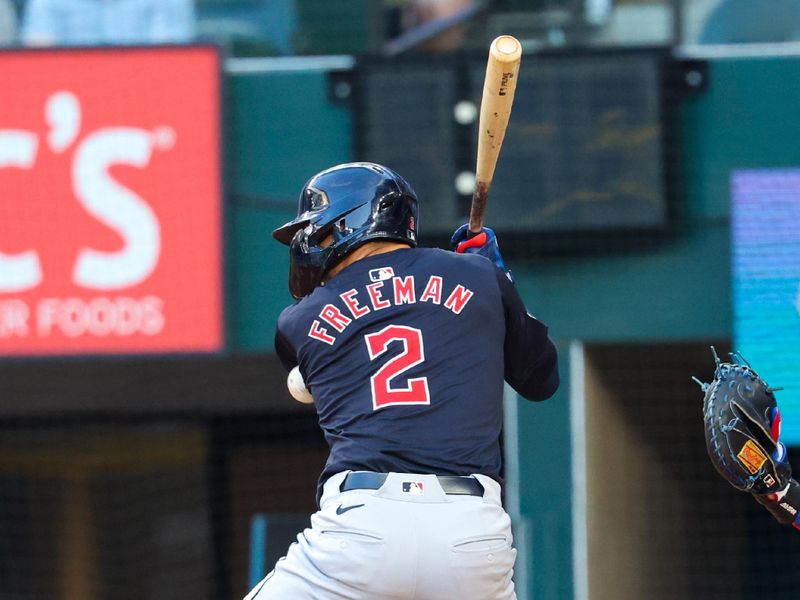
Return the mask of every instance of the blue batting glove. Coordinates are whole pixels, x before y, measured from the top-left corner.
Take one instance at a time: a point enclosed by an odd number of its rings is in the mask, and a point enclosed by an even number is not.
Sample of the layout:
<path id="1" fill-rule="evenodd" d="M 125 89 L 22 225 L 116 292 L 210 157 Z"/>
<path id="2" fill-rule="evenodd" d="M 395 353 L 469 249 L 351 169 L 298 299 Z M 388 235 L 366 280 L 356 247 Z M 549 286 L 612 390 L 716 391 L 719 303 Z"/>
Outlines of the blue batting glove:
<path id="1" fill-rule="evenodd" d="M 496 235 L 492 229 L 484 226 L 479 234 L 473 235 L 468 228 L 468 224 L 464 224 L 456 230 L 450 240 L 451 250 L 459 253 L 478 254 L 487 258 L 492 261 L 495 265 L 505 273 L 509 280 L 513 282 L 513 278 L 510 271 L 506 266 L 500 251 Z"/>

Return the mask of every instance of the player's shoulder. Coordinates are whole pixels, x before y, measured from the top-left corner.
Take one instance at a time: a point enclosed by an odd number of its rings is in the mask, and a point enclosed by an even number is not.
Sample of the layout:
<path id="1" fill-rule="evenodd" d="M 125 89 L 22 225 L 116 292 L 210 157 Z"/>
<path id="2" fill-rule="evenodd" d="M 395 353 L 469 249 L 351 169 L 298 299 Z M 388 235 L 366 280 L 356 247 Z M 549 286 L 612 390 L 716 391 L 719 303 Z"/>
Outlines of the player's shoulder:
<path id="1" fill-rule="evenodd" d="M 435 248 L 419 248 L 420 258 L 426 260 L 457 268 L 461 268 L 465 267 L 482 269 L 488 272 L 492 272 L 493 263 L 485 257 L 475 254 L 460 254 L 452 251 Z"/>
<path id="2" fill-rule="evenodd" d="M 276 326 L 277 330 L 283 334 L 291 336 L 293 327 L 304 321 L 303 317 L 312 310 L 311 305 L 316 303 L 312 299 L 313 293 L 289 305 L 282 310 L 278 318 Z"/>
<path id="3" fill-rule="evenodd" d="M 478 294 L 487 300 L 503 295 L 498 281 L 498 273 L 502 273 L 491 260 L 483 256 L 475 254 L 462 254 L 446 250 L 433 248 L 431 249 L 421 249 L 421 257 L 416 266 L 419 272 L 435 274 L 454 284 L 459 284 Z"/>
<path id="4" fill-rule="evenodd" d="M 443 274 L 451 274 L 459 279 L 467 278 L 474 283 L 481 282 L 490 283 L 494 288 L 497 269 L 492 261 L 485 257 L 477 254 L 462 254 L 451 251 L 433 248 L 420 249 L 421 255 L 420 262 L 424 263 L 427 268 Z"/>
<path id="5" fill-rule="evenodd" d="M 287 306 L 282 310 L 277 320 L 276 326 L 279 331 L 285 332 L 288 324 L 292 322 L 293 318 L 293 315 L 297 314 L 299 302 L 295 302 Z"/>

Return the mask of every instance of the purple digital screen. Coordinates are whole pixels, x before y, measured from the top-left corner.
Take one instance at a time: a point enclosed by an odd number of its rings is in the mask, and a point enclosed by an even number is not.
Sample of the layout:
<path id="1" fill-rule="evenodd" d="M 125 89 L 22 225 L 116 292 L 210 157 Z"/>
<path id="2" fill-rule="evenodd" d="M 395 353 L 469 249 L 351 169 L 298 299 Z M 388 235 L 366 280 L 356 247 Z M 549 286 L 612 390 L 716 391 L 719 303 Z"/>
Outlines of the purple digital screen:
<path id="1" fill-rule="evenodd" d="M 783 440 L 789 445 L 800 445 L 800 169 L 736 170 L 731 178 L 732 210 L 732 253 L 734 320 L 734 347 L 771 386 L 786 388 L 775 393 L 783 418 Z"/>

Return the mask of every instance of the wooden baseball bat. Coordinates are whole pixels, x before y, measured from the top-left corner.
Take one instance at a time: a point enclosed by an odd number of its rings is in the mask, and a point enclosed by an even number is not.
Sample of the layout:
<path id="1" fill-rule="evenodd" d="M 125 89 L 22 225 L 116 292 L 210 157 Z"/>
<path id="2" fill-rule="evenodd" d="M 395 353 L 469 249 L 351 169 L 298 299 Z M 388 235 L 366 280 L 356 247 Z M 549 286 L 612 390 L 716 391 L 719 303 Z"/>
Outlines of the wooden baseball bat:
<path id="1" fill-rule="evenodd" d="M 472 200 L 469 221 L 469 231 L 476 235 L 481 230 L 490 187 L 512 108 L 522 51 L 520 42 L 511 35 L 503 35 L 494 39 L 490 47 L 481 101 L 475 187 Z"/>

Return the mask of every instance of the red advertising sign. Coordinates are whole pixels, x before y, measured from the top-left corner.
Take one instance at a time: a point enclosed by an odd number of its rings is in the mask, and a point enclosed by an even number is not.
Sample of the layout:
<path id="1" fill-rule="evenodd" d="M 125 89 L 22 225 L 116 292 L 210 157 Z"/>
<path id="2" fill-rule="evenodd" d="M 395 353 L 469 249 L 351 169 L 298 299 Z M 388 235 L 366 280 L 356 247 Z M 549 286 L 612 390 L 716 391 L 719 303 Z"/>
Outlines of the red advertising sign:
<path id="1" fill-rule="evenodd" d="M 222 348 L 221 224 L 219 62 L 217 51 L 207 47 L 20 51 L 0 52 L 0 201 L 0 356 L 17 355 L 205 352 Z"/>

